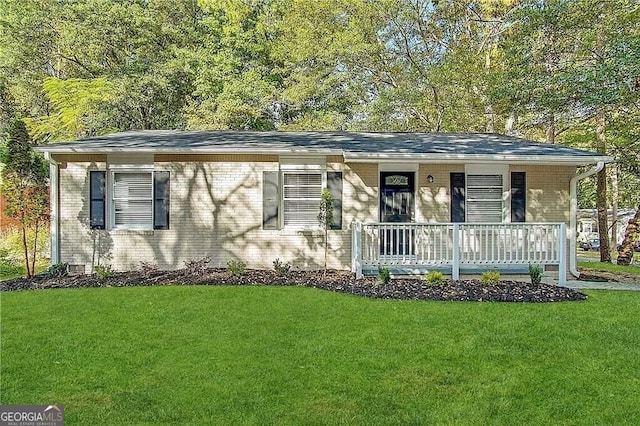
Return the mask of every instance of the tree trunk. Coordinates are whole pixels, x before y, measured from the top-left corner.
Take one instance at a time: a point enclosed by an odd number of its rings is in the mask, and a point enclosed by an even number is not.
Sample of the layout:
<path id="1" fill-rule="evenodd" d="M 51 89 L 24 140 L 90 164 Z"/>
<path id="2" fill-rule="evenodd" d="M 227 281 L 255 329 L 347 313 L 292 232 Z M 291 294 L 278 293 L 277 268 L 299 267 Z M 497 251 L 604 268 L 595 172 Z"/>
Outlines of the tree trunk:
<path id="1" fill-rule="evenodd" d="M 325 234 L 324 239 L 325 237 L 324 257 L 324 268 L 323 277 L 326 277 L 327 269 L 328 248 L 328 233 L 329 225 L 325 225 Z"/>
<path id="2" fill-rule="evenodd" d="M 610 263 L 611 259 L 610 247 L 608 231 L 607 200 L 607 176 L 606 167 L 597 174 L 597 191 L 596 204 L 598 215 L 598 227 L 600 243 L 600 261 Z M 606 154 L 606 146 L 605 129 L 606 123 L 604 110 L 600 108 L 597 113 L 596 120 L 596 152 Z"/>
<path id="3" fill-rule="evenodd" d="M 639 205 L 635 215 L 629 222 L 626 229 L 625 234 L 620 250 L 618 251 L 617 262 L 618 265 L 628 266 L 633 258 L 634 252 L 634 244 L 640 236 L 640 205 Z"/>
<path id="4" fill-rule="evenodd" d="M 485 133 L 495 133 L 495 113 L 492 105 L 488 97 L 481 90 L 477 85 L 473 85 L 472 90 L 476 96 L 480 99 L 483 105 L 485 118 L 486 122 L 485 127 Z"/>
<path id="5" fill-rule="evenodd" d="M 547 116 L 547 120 L 546 135 L 545 133 L 547 143 L 554 144 L 555 142 L 555 118 L 554 113 L 549 113 Z"/>
<path id="6" fill-rule="evenodd" d="M 505 134 L 509 135 L 513 135 L 513 128 L 515 124 L 517 116 L 516 115 L 515 111 L 511 111 L 506 121 L 505 126 Z"/>
<path id="7" fill-rule="evenodd" d="M 495 114 L 492 106 L 487 99 L 484 109 L 487 122 L 486 123 L 486 132 L 489 133 L 494 133 L 495 131 Z"/>
<path id="8" fill-rule="evenodd" d="M 30 265 L 28 251 L 28 246 L 26 225 L 22 224 L 21 223 L 22 233 L 22 238 L 24 254 L 26 271 L 26 276 L 31 279 L 32 275 L 30 269 Z"/>
<path id="9" fill-rule="evenodd" d="M 36 220 L 34 232 L 34 238 L 33 247 L 31 269 L 33 275 L 35 275 L 35 267 L 37 256 L 37 245 L 39 230 L 39 220 Z"/>
<path id="10" fill-rule="evenodd" d="M 484 88 L 482 98 L 484 105 L 484 109 L 486 120 L 486 133 L 495 133 L 495 112 L 489 98 L 486 93 L 486 88 Z M 491 53 L 492 49 L 487 48 L 485 52 L 485 69 L 487 73 L 490 73 L 491 65 Z"/>
<path id="11" fill-rule="evenodd" d="M 612 193 L 612 213 L 611 236 L 611 242 L 612 248 L 617 248 L 618 240 L 618 225 L 619 227 L 618 218 L 618 205 L 619 197 L 618 178 L 619 168 L 617 164 L 613 164 L 610 170 L 611 170 L 610 180 Z"/>

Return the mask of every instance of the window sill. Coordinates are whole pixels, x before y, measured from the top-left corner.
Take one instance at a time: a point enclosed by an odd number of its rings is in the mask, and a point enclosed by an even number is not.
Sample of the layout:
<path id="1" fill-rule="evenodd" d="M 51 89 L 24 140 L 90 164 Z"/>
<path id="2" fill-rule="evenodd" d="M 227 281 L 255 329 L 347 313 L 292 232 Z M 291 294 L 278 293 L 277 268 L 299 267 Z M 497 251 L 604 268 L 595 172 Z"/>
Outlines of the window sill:
<path id="1" fill-rule="evenodd" d="M 284 228 L 280 230 L 281 235 L 319 235 L 323 233 L 323 231 L 319 228 Z"/>
<path id="2" fill-rule="evenodd" d="M 111 235 L 154 235 L 154 230 L 137 230 L 117 229 L 112 229 L 110 232 Z"/>

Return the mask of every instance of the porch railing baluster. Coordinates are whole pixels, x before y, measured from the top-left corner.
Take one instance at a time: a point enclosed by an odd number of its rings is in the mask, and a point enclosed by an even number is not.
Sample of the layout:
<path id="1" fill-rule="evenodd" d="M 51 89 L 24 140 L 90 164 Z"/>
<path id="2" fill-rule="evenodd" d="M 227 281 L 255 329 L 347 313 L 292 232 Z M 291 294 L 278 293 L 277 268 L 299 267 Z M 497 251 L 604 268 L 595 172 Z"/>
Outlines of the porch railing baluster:
<path id="1" fill-rule="evenodd" d="M 355 240 L 352 244 L 353 270 L 359 265 L 368 270 L 379 265 L 414 270 L 440 268 L 457 276 L 460 270 L 497 269 L 522 271 L 530 263 L 545 265 L 555 265 L 566 269 L 566 226 L 562 223 L 406 223 L 359 223 L 355 221 L 352 236 Z"/>

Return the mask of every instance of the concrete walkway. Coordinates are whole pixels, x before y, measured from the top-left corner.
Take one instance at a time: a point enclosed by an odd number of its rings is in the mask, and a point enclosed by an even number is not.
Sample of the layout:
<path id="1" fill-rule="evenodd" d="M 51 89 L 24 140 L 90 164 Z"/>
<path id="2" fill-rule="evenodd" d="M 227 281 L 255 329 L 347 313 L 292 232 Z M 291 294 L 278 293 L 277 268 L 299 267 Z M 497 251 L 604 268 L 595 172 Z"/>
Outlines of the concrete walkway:
<path id="1" fill-rule="evenodd" d="M 583 280 L 567 280 L 566 287 L 577 289 L 592 290 L 590 289 L 615 290 L 623 290 L 640 291 L 640 283 L 632 283 L 610 282 L 589 281 Z M 557 281 L 552 284 L 558 285 Z"/>

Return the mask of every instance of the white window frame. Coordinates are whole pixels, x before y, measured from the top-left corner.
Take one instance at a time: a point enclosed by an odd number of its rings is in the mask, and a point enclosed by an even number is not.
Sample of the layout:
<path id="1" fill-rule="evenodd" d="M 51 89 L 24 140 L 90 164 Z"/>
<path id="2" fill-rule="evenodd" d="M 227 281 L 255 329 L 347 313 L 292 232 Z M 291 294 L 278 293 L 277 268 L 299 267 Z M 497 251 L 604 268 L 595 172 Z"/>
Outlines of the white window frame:
<path id="1" fill-rule="evenodd" d="M 282 228 L 288 230 L 320 230 L 320 224 L 317 218 L 321 197 L 322 190 L 327 187 L 326 175 L 326 171 L 314 170 L 286 170 L 281 172 L 281 193 L 280 206 L 282 213 Z M 317 197 L 309 198 L 297 198 L 301 200 L 317 201 L 318 209 L 313 218 L 309 220 L 309 222 L 303 225 L 297 224 L 286 224 L 286 219 L 287 213 L 285 209 L 285 203 L 287 200 L 285 194 L 285 175 L 320 175 L 320 191 Z"/>
<path id="2" fill-rule="evenodd" d="M 126 167 L 128 168 L 114 167 L 109 172 L 107 185 L 108 193 L 109 229 L 118 230 L 154 230 L 154 172 L 153 167 Z M 149 223 L 144 225 L 130 225 L 124 224 L 120 225 L 116 225 L 115 210 L 116 203 L 115 194 L 115 175 L 120 173 L 130 173 L 149 174 L 151 181 L 150 207 L 151 213 Z"/>
<path id="3" fill-rule="evenodd" d="M 317 155 L 309 156 L 283 155 L 279 157 L 280 187 L 279 207 L 280 211 L 279 225 L 280 229 L 300 231 L 313 231 L 321 229 L 317 216 L 319 212 L 320 199 L 322 190 L 327 187 L 327 182 L 326 157 Z M 305 225 L 285 225 L 285 219 L 286 213 L 284 208 L 285 202 L 285 187 L 284 183 L 286 174 L 319 174 L 322 182 L 320 192 L 317 199 L 318 209 L 312 221 Z"/>
<path id="4" fill-rule="evenodd" d="M 505 165 L 489 164 L 467 164 L 465 167 L 465 199 L 466 223 L 485 223 L 490 222 L 483 220 L 479 222 L 469 222 L 469 192 L 468 188 L 469 182 L 469 175 L 479 175 L 494 176 L 499 175 L 502 177 L 501 200 L 501 223 L 510 222 L 510 212 L 509 193 L 507 189 L 508 183 L 508 179 L 509 167 Z"/>

